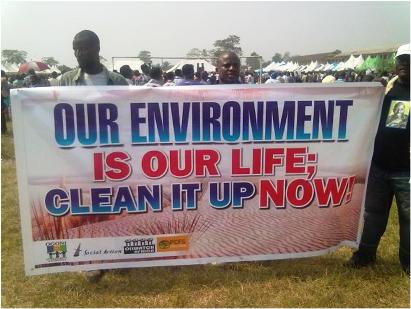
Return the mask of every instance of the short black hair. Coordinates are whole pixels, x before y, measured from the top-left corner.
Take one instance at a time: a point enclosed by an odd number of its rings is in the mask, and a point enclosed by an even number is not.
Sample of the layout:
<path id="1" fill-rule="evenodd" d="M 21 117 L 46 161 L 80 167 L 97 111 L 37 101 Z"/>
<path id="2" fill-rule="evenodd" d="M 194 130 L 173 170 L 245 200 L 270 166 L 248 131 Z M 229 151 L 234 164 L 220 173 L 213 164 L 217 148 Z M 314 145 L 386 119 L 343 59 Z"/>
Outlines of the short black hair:
<path id="1" fill-rule="evenodd" d="M 175 76 L 182 77 L 182 73 L 181 69 L 176 69 L 175 72 Z"/>
<path id="2" fill-rule="evenodd" d="M 97 35 L 97 34 L 90 30 L 83 30 L 81 31 L 75 35 L 73 40 L 75 40 L 81 37 L 86 37 L 91 40 L 90 41 L 94 43 L 98 46 L 100 46 L 100 41 L 98 36 Z"/>
<path id="3" fill-rule="evenodd" d="M 241 65 L 241 60 L 238 55 L 234 52 L 230 51 L 225 51 L 223 52 L 219 55 L 219 56 L 217 60 L 217 66 L 219 66 L 222 58 L 227 55 L 238 59 L 238 60 Z"/>
<path id="4" fill-rule="evenodd" d="M 145 63 L 143 63 L 140 67 L 143 73 L 146 74 L 150 74 L 150 67 Z"/>
<path id="5" fill-rule="evenodd" d="M 150 70 L 150 74 L 149 74 L 152 79 L 160 80 L 159 79 L 161 78 L 162 72 L 161 67 L 157 65 L 153 66 L 152 66 Z"/>
<path id="6" fill-rule="evenodd" d="M 182 68 L 182 72 L 183 76 L 194 74 L 194 66 L 191 64 L 184 64 Z"/>
<path id="7" fill-rule="evenodd" d="M 124 65 L 120 67 L 120 73 L 123 77 L 131 79 L 133 74 L 133 72 L 130 66 L 128 65 Z"/>
<path id="8" fill-rule="evenodd" d="M 165 75 L 166 79 L 169 80 L 173 80 L 174 78 L 174 73 L 172 72 L 167 72 Z"/>

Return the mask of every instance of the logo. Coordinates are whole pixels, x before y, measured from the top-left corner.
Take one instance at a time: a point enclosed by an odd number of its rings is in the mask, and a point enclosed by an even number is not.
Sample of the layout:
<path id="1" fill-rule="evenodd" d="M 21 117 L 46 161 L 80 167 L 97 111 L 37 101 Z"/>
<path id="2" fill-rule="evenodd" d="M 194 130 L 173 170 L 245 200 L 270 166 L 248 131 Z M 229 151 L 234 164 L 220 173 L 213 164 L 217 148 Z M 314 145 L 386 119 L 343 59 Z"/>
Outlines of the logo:
<path id="1" fill-rule="evenodd" d="M 63 261 L 66 259 L 67 247 L 66 242 L 61 241 L 59 242 L 48 242 L 46 243 L 47 253 L 49 256 L 48 261 L 52 262 L 57 261 Z"/>
<path id="2" fill-rule="evenodd" d="M 156 251 L 156 247 L 154 243 L 153 242 L 153 238 L 142 238 L 140 239 L 129 239 L 125 240 L 124 253 L 125 254 L 138 254 L 151 253 L 155 253 Z"/>
<path id="3" fill-rule="evenodd" d="M 81 251 L 83 251 L 79 248 L 81 247 L 81 242 L 76 249 L 74 253 L 74 257 L 78 257 L 79 256 Z"/>
<path id="4" fill-rule="evenodd" d="M 81 249 L 81 243 L 79 243 L 73 255 L 75 257 L 83 256 L 100 255 L 106 255 L 121 254 L 123 250 L 119 249 Z"/>
<path id="5" fill-rule="evenodd" d="M 179 251 L 187 251 L 189 248 L 189 239 L 188 235 L 182 235 L 178 236 L 174 236 L 158 237 L 157 240 L 158 252 Z"/>

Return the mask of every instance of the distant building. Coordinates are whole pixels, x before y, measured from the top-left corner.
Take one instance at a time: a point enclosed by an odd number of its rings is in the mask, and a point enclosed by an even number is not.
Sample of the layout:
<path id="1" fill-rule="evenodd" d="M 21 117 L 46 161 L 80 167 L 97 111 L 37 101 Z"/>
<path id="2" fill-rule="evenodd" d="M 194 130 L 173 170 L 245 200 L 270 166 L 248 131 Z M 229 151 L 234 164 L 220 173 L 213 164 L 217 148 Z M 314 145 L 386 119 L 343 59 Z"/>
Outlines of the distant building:
<path id="1" fill-rule="evenodd" d="M 319 63 L 324 63 L 329 62 L 329 63 L 345 61 L 352 55 L 356 57 L 360 55 L 365 59 L 369 56 L 380 56 L 384 59 L 391 57 L 396 51 L 401 44 L 396 44 L 396 45 L 377 48 L 373 48 L 359 49 L 350 51 L 342 52 L 338 49 L 332 52 L 329 52 L 314 54 L 298 56 L 291 56 L 289 61 L 297 62 L 301 65 L 305 65 L 311 63 L 312 61 L 316 61 Z"/>
<path id="2" fill-rule="evenodd" d="M 300 64 L 301 65 L 305 65 L 311 63 L 312 61 L 316 61 L 319 63 L 325 63 L 331 59 L 335 59 L 333 58 L 341 53 L 341 51 L 339 50 L 334 50 L 336 51 L 323 53 L 314 54 L 299 56 L 292 56 L 290 57 L 290 61 L 296 62 Z"/>

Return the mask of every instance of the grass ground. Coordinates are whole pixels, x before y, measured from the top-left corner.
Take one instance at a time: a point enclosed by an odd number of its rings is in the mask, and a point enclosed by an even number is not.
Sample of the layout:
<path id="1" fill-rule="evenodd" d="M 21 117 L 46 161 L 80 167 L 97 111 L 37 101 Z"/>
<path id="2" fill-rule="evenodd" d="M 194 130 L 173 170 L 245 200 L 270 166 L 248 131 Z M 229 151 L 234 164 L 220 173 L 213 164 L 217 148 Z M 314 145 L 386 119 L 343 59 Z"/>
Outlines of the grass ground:
<path id="1" fill-rule="evenodd" d="M 373 268 L 355 270 L 344 268 L 343 263 L 351 256 L 351 249 L 343 248 L 332 254 L 315 258 L 262 262 L 235 263 L 215 266 L 211 265 L 189 266 L 179 268 L 167 267 L 133 269 L 125 274 L 110 271 L 99 284 L 91 284 L 85 281 L 81 273 L 67 273 L 26 277 L 24 271 L 14 153 L 12 133 L 2 135 L 1 150 L 2 194 L 1 198 L 2 266 L 2 307 L 189 307 L 405 307 L 410 308 L 410 282 L 408 277 L 402 273 L 397 256 L 398 242 L 397 210 L 393 207 L 388 227 L 380 245 L 378 261 Z"/>

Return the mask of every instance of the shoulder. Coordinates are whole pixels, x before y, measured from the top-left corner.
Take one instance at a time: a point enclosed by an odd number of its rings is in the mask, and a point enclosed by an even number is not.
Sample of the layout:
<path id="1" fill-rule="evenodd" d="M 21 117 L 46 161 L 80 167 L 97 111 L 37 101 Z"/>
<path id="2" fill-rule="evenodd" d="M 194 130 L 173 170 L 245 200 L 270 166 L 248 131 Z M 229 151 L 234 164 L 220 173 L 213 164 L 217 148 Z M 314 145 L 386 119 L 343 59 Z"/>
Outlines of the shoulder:
<path id="1" fill-rule="evenodd" d="M 59 85 L 62 86 L 67 86 L 74 85 L 75 83 L 75 78 L 78 74 L 79 70 L 79 68 L 76 68 L 72 70 L 65 73 L 61 75 L 61 77 L 59 81 Z"/>

